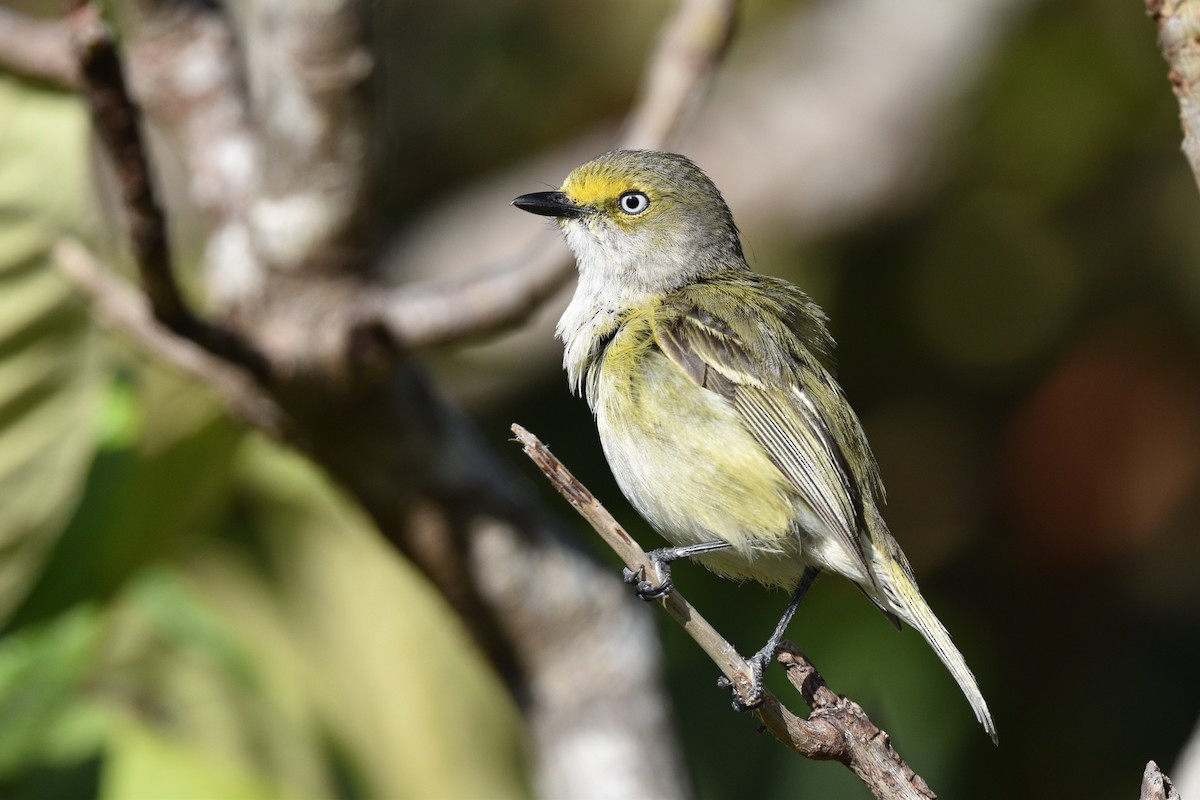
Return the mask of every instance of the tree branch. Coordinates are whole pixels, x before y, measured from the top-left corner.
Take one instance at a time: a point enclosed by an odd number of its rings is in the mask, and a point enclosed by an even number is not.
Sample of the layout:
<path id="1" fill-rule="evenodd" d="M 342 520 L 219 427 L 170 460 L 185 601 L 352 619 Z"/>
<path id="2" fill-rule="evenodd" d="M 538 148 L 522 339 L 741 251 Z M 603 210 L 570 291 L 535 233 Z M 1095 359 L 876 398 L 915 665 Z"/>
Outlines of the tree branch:
<path id="1" fill-rule="evenodd" d="M 664 576 L 658 573 L 656 564 L 596 499 L 534 435 L 515 423 L 511 429 L 527 454 L 542 470 L 556 488 L 617 554 L 632 572 L 642 571 L 653 584 L 661 583 Z M 664 608 L 689 634 L 714 662 L 736 690 L 743 703 L 749 704 L 752 696 L 753 674 L 750 668 L 732 645 L 727 641 L 675 590 L 660 601 Z"/>
<path id="2" fill-rule="evenodd" d="M 1200 797 L 1200 722 L 1198 722 L 1177 755 L 1172 767 L 1176 785 L 1181 796 L 1186 797 Z"/>
<path id="3" fill-rule="evenodd" d="M 62 273 L 91 299 L 100 318 L 108 325 L 163 361 L 192 375 L 213 388 L 231 413 L 270 435 L 286 441 L 285 416 L 278 406 L 251 377 L 241 370 L 190 340 L 182 338 L 166 330 L 154 317 L 144 294 L 103 268 L 79 242 L 73 239 L 62 239 L 54 246 L 53 256 Z"/>
<path id="4" fill-rule="evenodd" d="M 1168 78 L 1180 105 L 1180 117 L 1184 135 L 1182 147 L 1196 181 L 1200 186 L 1200 34 L 1200 3 L 1193 0 L 1146 0 L 1147 13 L 1157 23 L 1159 43 L 1169 67 Z"/>
<path id="5" fill-rule="evenodd" d="M 882 799 L 929 800 L 936 797 L 922 778 L 909 767 L 891 747 L 889 737 L 870 720 L 859 705 L 832 692 L 808 659 L 788 643 L 780 648 L 779 659 L 787 671 L 789 679 L 813 710 L 806 720 L 793 714 L 767 689 L 762 705 L 755 712 L 766 727 L 778 740 L 802 756 L 816 760 L 837 760 L 851 769 L 877 797 Z M 516 423 L 511 429 L 529 457 L 536 463 L 553 485 L 633 571 L 643 570 L 661 580 L 648 556 L 587 489 L 562 464 L 537 437 Z M 722 637 L 676 589 L 657 602 L 681 625 L 728 678 L 743 701 L 747 701 L 752 681 L 750 667 L 727 640 Z"/>
<path id="6" fill-rule="evenodd" d="M 533 780 L 546 796 L 576 796 L 584 791 L 628 796 L 630 786 L 663 798 L 686 797 L 687 786 L 653 656 L 629 666 L 632 653 L 655 653 L 654 625 L 600 567 L 568 544 L 568 532 L 545 516 L 509 467 L 498 460 L 465 417 L 439 394 L 417 367 L 394 354 L 370 326 L 357 324 L 378 289 L 352 254 L 375 245 L 360 223 L 348 228 L 336 220 L 361 220 L 359 207 L 320 209 L 327 224 L 305 227 L 304 217 L 284 213 L 328 177 L 341 187 L 320 196 L 330 205 L 362 203 L 364 194 L 351 188 L 374 167 L 354 144 L 366 135 L 364 114 L 339 112 L 338 94 L 368 66 L 351 17 L 368 7 L 356 2 L 329 9 L 338 23 L 299 42 L 287 32 L 320 25 L 299 16 L 273 28 L 271 14 L 303 12 L 274 0 L 241 8 L 253 19 L 237 30 L 243 59 L 272 61 L 248 65 L 248 86 L 277 94 L 258 105 L 250 134 L 255 150 L 276 157 L 272 137 L 287 135 L 287 104 L 278 92 L 333 120 L 309 120 L 333 139 L 282 150 L 283 161 L 308 160 L 292 174 L 280 164 L 262 184 L 238 185 L 234 174 L 221 174 L 214 191 L 247 191 L 257 256 L 266 264 L 261 288 L 240 303 L 230 329 L 270 362 L 269 382 L 240 377 L 252 401 L 265 392 L 271 414 L 242 413 L 269 432 L 279 431 L 357 499 L 389 541 L 429 577 L 455 609 L 509 688 L 529 723 Z M 218 386 L 232 374 L 236 384 L 247 363 L 236 349 L 215 347 L 207 329 L 155 321 L 156 286 L 146 283 L 150 306 L 84 269 L 99 303 L 122 328 L 173 362 L 183 362 Z M 210 108 L 200 97 L 173 98 L 168 94 L 146 94 L 183 118 L 172 123 L 203 148 L 195 114 Z M 260 237 L 274 224 L 311 250 L 292 254 L 310 270 L 283 272 L 289 260 Z M 304 58 L 306 71 L 286 86 L 262 87 L 323 41 L 332 73 Z M 184 53 L 204 44 L 193 39 L 159 51 L 156 70 L 178 69 L 212 79 L 212 70 L 188 70 Z M 175 287 L 165 249 L 152 260 L 138 259 L 143 275 L 161 269 Z M 118 104 L 126 129 L 136 126 L 136 111 L 125 95 Z M 129 149 L 143 178 L 150 174 L 140 140 Z M 202 179 L 203 159 L 190 155 L 184 159 L 194 181 Z M 583 628 L 594 650 L 582 664 L 577 641 Z M 121 75 L 112 69 L 100 87 L 110 92 Z M 597 679 L 620 670 L 620 683 Z M 240 217 L 241 198 L 234 198 L 232 219 Z M 176 289 L 176 310 L 190 313 Z M 161 225 L 163 216 L 154 202 L 152 217 Z M 611 769 L 612 757 L 624 765 L 619 774 Z M 360 176 L 326 174 L 346 169 Z M 368 354 L 356 360 L 356 343 Z M 222 92 L 239 90 L 226 80 Z M 237 129 L 237 113 L 225 117 Z"/>
<path id="7" fill-rule="evenodd" d="M 258 0 L 242 5 L 242 13 L 235 15 L 240 38 L 255 45 L 243 48 L 250 105 L 263 152 L 271 155 L 262 161 L 262 182 L 250 218 L 254 239 L 267 265 L 282 270 L 332 274 L 345 273 L 348 261 L 362 261 L 364 245 L 374 245 L 372 228 L 382 210 L 363 200 L 372 172 L 385 166 L 367 161 L 369 108 L 365 91 L 376 61 L 366 42 L 372 4 L 351 0 Z"/>
<path id="8" fill-rule="evenodd" d="M 4 69 L 63 88 L 76 88 L 78 84 L 78 67 L 67 30 L 61 22 L 37 19 L 8 9 L 0 8 L 0 69 Z"/>
<path id="9" fill-rule="evenodd" d="M 814 726 L 829 725 L 832 731 L 809 731 L 807 738 L 821 749 L 797 752 L 815 760 L 831 759 L 846 764 L 879 797 L 900 797 L 927 800 L 937 797 L 923 779 L 894 750 L 887 734 L 875 725 L 858 704 L 832 691 L 811 662 L 788 641 L 782 642 L 777 657 L 785 668 L 788 679 L 813 711 L 806 722 Z M 824 750 L 829 745 L 833 750 Z"/>
<path id="10" fill-rule="evenodd" d="M 370 318 L 380 324 L 397 345 L 397 352 L 404 353 L 479 338 L 502 331 L 523 321 L 560 288 L 573 273 L 573 260 L 558 239 L 535 249 L 518 263 L 485 270 L 460 278 L 397 288 L 377 298 L 378 309 Z"/>
<path id="11" fill-rule="evenodd" d="M 204 245 L 203 270 L 208 307 L 224 311 L 251 301 L 263 288 L 266 272 L 251 235 L 250 210 L 262 183 L 263 150 L 251 123 L 237 38 L 225 14 L 215 6 L 197 3 L 157 3 L 137 8 L 146 18 L 133 35 L 126 35 L 130 89 L 146 113 L 147 120 L 165 131 L 186 167 L 188 195 L 210 230 Z"/>
<path id="12" fill-rule="evenodd" d="M 392 335 L 401 353 L 488 335 L 522 322 L 573 275 L 572 261 L 559 240 L 541 247 L 517 265 L 481 271 L 465 278 L 397 288 L 379 300 L 378 320 Z M 674 141 L 707 90 L 732 36 L 738 4 L 735 0 L 681 0 L 674 14 L 667 22 L 655 50 L 649 58 L 638 101 L 626 121 L 620 146 L 659 149 Z"/>
<path id="13" fill-rule="evenodd" d="M 94 123 L 116 170 L 134 258 L 142 286 L 156 318 L 168 329 L 248 371 L 258 379 L 265 380 L 270 372 L 266 359 L 239 334 L 201 320 L 190 310 L 181 293 L 173 272 L 165 218 L 155 194 L 145 147 L 139 127 L 140 115 L 127 90 L 122 65 L 111 35 L 95 7 L 84 0 L 72 0 L 67 11 L 66 22 L 78 62 L 84 96 L 91 110 Z"/>
<path id="14" fill-rule="evenodd" d="M 733 36 L 739 4 L 733 0 L 681 0 L 676 12 L 665 26 L 639 91 L 639 98 L 625 124 L 625 131 L 621 138 L 621 147 L 639 149 L 660 149 L 678 138 L 705 96 Z"/>
<path id="15" fill-rule="evenodd" d="M 1171 781 L 1158 766 L 1155 761 L 1151 760 L 1146 765 L 1141 786 L 1140 800 L 1180 800 L 1180 795 Z"/>

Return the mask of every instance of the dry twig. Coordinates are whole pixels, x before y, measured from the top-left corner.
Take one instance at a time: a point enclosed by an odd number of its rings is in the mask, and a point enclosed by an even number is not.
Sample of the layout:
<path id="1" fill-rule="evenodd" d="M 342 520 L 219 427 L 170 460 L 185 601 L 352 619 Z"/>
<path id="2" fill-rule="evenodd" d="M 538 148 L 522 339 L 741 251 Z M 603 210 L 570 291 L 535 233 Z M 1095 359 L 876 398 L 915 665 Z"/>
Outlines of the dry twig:
<path id="1" fill-rule="evenodd" d="M 152 354 L 192 375 L 215 390 L 227 408 L 236 416 L 276 438 L 286 439 L 285 416 L 277 405 L 254 380 L 243 371 L 191 341 L 169 333 L 154 319 L 145 295 L 101 266 L 77 240 L 68 238 L 58 241 L 53 250 L 54 258 L 62 273 L 88 296 L 101 320 Z"/>
<path id="2" fill-rule="evenodd" d="M 732 38 L 737 16 L 737 3 L 729 0 L 681 0 L 677 11 L 662 32 L 649 69 L 643 80 L 638 101 L 626 122 L 625 131 L 621 138 L 623 147 L 659 149 L 678 138 L 704 97 Z"/>
<path id="3" fill-rule="evenodd" d="M 850 768 L 879 799 L 931 800 L 936 797 L 924 780 L 909 767 L 892 748 L 888 735 L 874 724 L 859 705 L 834 693 L 806 657 L 787 642 L 780 648 L 779 661 L 785 666 L 790 681 L 813 710 L 806 720 L 792 713 L 767 689 L 763 703 L 755 712 L 768 730 L 782 743 L 809 759 L 838 761 Z M 644 551 L 538 438 L 516 423 L 511 428 L 526 452 L 568 502 L 579 512 L 631 570 L 644 569 L 649 575 L 655 567 Z M 743 701 L 749 697 L 751 670 L 733 646 L 719 634 L 676 589 L 657 602 L 686 630 L 735 687 Z"/>
<path id="4" fill-rule="evenodd" d="M 0 69 L 4 69 L 63 88 L 75 88 L 78 84 L 78 66 L 72 50 L 66 27 L 60 21 L 40 20 L 9 9 L 0 8 Z"/>
<path id="5" fill-rule="evenodd" d="M 1155 761 L 1151 760 L 1146 765 L 1141 786 L 1140 800 L 1180 800 L 1180 796 L 1169 777 L 1164 774 Z"/>
<path id="6" fill-rule="evenodd" d="M 1182 148 L 1198 184 L 1200 186 L 1200 3 L 1193 0 L 1146 0 L 1147 11 L 1157 24 L 1159 43 L 1169 67 L 1168 77 L 1180 105 L 1180 118 L 1184 133 Z"/>

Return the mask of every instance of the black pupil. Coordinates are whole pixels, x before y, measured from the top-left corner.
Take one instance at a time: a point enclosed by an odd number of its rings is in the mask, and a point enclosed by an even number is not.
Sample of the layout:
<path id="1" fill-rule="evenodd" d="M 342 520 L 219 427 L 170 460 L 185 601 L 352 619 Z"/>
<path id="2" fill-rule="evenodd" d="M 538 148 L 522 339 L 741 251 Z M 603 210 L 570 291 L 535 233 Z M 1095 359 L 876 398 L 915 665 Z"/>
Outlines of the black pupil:
<path id="1" fill-rule="evenodd" d="M 644 209 L 645 197 L 641 193 L 628 193 L 622 199 L 622 204 L 625 210 L 631 212 L 636 212 Z"/>

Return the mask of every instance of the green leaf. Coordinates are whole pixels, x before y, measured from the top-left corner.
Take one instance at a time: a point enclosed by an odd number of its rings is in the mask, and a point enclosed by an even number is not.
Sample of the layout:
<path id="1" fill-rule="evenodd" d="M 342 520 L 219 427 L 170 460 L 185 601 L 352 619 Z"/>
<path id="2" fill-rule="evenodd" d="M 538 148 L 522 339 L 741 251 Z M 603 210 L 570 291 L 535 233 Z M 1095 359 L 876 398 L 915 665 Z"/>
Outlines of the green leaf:
<path id="1" fill-rule="evenodd" d="M 98 748 L 101 727 L 93 709 L 78 704 L 79 688 L 93 660 L 101 631 L 99 615 L 89 608 L 78 608 L 47 625 L 28 628 L 18 634 L 5 637 L 0 645 L 0 781 L 10 778 L 19 770 L 34 762 L 78 760 Z"/>
<path id="2" fill-rule="evenodd" d="M 174 800 L 278 800 L 295 797 L 246 769 L 234 759 L 221 757 L 172 739 L 160 730 L 131 721 L 119 727 L 111 740 L 100 795 L 101 799 L 128 800 L 135 798 L 170 798 Z"/>
<path id="3" fill-rule="evenodd" d="M 379 533 L 358 507 L 343 496 L 308 462 L 259 437 L 249 439 L 237 471 L 255 511 L 254 526 L 261 540 L 259 579 L 233 580 L 228 567 L 197 576 L 210 595 L 260 648 L 262 662 L 270 663 L 302 693 L 329 733 L 362 797 L 512 798 L 530 795 L 522 770 L 523 726 L 507 692 L 441 596 Z"/>
<path id="4" fill-rule="evenodd" d="M 231 488 L 230 466 L 244 433 L 219 413 L 210 396 L 185 378 L 147 369 L 136 376 L 142 413 L 156 422 L 143 424 L 136 447 L 117 447 L 114 440 L 93 460 L 82 500 L 23 602 L 9 621 L 12 628 L 50 617 L 83 600 L 103 601 L 113 596 L 140 568 L 193 547 L 224 515 Z"/>
<path id="5" fill-rule="evenodd" d="M 49 251 L 60 232 L 88 228 L 92 210 L 87 157 L 87 119 L 78 100 L 69 95 L 36 88 L 0 74 L 0 495 L 5 507 L 0 519 L 0 621 L 7 617 L 28 588 L 76 502 L 93 449 L 95 367 L 88 315 L 75 293 L 51 262 Z"/>

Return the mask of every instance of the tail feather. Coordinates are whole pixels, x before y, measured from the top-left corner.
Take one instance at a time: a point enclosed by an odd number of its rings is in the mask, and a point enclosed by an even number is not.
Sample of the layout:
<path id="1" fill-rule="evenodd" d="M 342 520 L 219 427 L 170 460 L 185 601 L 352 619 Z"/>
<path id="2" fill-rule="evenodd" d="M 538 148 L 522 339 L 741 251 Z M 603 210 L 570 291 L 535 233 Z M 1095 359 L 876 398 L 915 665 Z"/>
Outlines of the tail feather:
<path id="1" fill-rule="evenodd" d="M 886 599 L 885 606 L 922 634 L 954 678 L 968 701 L 977 719 L 996 744 L 998 740 L 994 721 L 973 675 L 962 655 L 952 642 L 949 632 L 935 615 L 922 596 L 902 553 L 898 558 L 888 558 L 885 564 L 876 563 L 882 574 L 876 574 Z"/>

